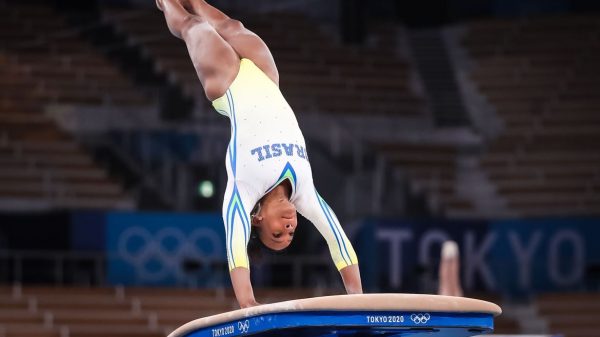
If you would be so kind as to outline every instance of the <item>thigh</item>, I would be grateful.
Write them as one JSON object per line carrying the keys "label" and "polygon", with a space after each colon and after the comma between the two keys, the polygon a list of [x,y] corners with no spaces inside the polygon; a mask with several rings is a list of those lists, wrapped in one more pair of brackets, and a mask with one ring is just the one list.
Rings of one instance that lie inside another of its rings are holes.
{"label": "thigh", "polygon": [[212,101],[224,95],[227,90],[235,78],[239,70],[240,59],[238,55],[225,39],[219,35],[217,31],[207,22],[199,18],[191,16],[182,31],[182,37],[186,44],[191,59],[199,79],[201,82],[208,99]]}
{"label": "thigh", "polygon": [[265,42],[256,34],[245,27],[240,21],[228,18],[219,21],[213,24],[216,30],[229,44],[236,52],[240,58],[246,58],[252,61],[272,80],[279,85],[279,74],[272,54]]}

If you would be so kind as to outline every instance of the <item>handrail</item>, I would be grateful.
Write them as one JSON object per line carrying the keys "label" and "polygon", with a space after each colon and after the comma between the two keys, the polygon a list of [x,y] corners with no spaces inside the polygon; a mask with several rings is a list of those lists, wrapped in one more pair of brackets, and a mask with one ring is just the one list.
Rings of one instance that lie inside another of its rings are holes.
{"label": "handrail", "polygon": [[[330,154],[333,158],[338,158],[348,153],[352,159],[352,170],[355,175],[359,175],[365,172],[364,165],[365,159],[368,153],[369,142],[365,138],[355,127],[346,121],[335,117],[328,116],[320,111],[315,111],[313,115],[309,117],[303,116],[307,123],[311,123],[326,124],[330,134],[323,139],[322,127],[308,127],[303,130],[306,136],[311,138],[320,139],[328,143]],[[363,192],[371,195],[364,198],[372,201],[368,207],[371,214],[381,214],[380,202],[386,181],[385,170],[387,164],[385,160],[381,155],[377,155],[376,166],[371,173],[373,181],[372,190]],[[350,213],[357,209],[351,204],[347,204],[345,213]],[[354,179],[350,184],[359,184]],[[358,195],[354,194],[350,194],[356,199]],[[351,202],[363,202],[360,200],[354,200]],[[303,114],[298,115],[301,119]],[[359,186],[354,186],[358,190]],[[343,148],[346,148],[345,153]]]}
{"label": "handrail", "polygon": [[[27,261],[40,261],[50,263],[53,267],[53,285],[66,285],[65,278],[67,271],[62,267],[68,262],[92,262],[94,273],[93,278],[90,283],[99,286],[107,286],[105,278],[105,267],[108,262],[122,260],[122,257],[114,253],[90,252],[51,251],[37,250],[0,250],[0,260],[7,260],[12,262],[12,278],[0,281],[15,284],[22,284]],[[300,287],[306,283],[302,279],[310,279],[305,272],[306,267],[317,266],[328,268],[331,272],[325,275],[315,272],[312,278],[329,283],[334,282],[339,282],[337,272],[331,265],[331,257],[324,255],[307,255],[303,256],[273,256],[268,263],[277,266],[292,266],[292,282],[289,286]],[[226,260],[216,258],[206,258],[201,261],[214,271],[210,273],[219,279],[211,285],[218,290],[223,286],[220,282],[226,275]],[[119,287],[117,287],[116,295],[117,297]]]}
{"label": "handrail", "polygon": [[[140,161],[137,170],[144,177],[143,181],[147,186],[151,186],[157,188],[161,198],[166,203],[175,206],[177,191],[173,189],[179,185],[171,178],[180,176],[173,171],[177,168],[185,164],[175,155],[171,149],[162,142],[153,143],[153,149],[158,149],[159,153],[163,160],[159,161],[159,166],[152,168],[151,161],[144,158],[143,153],[140,157]],[[132,156],[131,139],[136,136],[126,135],[126,144],[121,144],[112,138],[110,138],[109,145],[114,153],[119,152],[121,156]],[[143,134],[140,140],[143,142],[147,140]],[[128,163],[136,163],[136,160],[128,161]],[[131,116],[126,117],[131,119]]]}
{"label": "handrail", "polygon": [[[55,168],[48,166],[41,165],[38,159],[33,156],[24,154],[23,147],[24,141],[11,140],[8,134],[3,134],[3,143],[13,149],[14,157],[18,159],[20,158],[24,160],[28,163],[27,169],[38,171],[42,176],[42,185],[45,198],[51,200],[57,197],[59,198],[69,195],[69,191],[67,187],[61,184],[58,184],[56,181],[61,175]],[[63,179],[64,175],[62,175]]]}

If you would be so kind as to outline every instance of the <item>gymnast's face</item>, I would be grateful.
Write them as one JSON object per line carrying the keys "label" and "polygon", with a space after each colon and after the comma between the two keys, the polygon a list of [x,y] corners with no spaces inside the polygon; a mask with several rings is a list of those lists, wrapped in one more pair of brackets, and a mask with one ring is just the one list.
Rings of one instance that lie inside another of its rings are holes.
{"label": "gymnast's face", "polygon": [[255,217],[255,224],[260,228],[259,237],[263,244],[270,249],[277,251],[283,250],[289,246],[294,236],[297,225],[297,215],[295,206],[288,200],[276,200],[265,204],[261,207],[260,211]]}

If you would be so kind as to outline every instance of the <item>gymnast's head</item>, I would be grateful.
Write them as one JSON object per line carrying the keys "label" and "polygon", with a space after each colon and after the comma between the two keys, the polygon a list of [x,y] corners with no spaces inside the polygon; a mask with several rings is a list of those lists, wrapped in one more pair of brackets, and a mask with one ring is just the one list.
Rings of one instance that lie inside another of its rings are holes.
{"label": "gymnast's head", "polygon": [[273,251],[281,251],[285,249],[289,246],[293,239],[297,225],[297,214],[295,206],[287,198],[279,197],[265,197],[256,206],[252,216],[252,222],[254,237],[250,240],[258,240],[267,248]]}

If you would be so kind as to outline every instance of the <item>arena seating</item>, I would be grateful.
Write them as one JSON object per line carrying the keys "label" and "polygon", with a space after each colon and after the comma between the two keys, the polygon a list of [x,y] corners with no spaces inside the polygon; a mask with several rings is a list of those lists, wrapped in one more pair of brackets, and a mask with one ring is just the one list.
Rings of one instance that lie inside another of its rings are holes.
{"label": "arena seating", "polygon": [[539,295],[535,302],[540,315],[548,321],[548,328],[550,333],[571,337],[595,336],[600,328],[600,322],[597,317],[600,317],[600,294],[596,293],[556,293],[556,294]]}
{"label": "arena seating", "polygon": [[0,20],[0,100],[0,161],[2,165],[0,172],[0,198],[11,201],[7,207],[14,208],[15,204],[32,203],[46,207],[107,208],[132,207],[132,200],[122,192],[120,186],[107,177],[106,171],[96,165],[90,156],[69,136],[60,130],[52,118],[45,112],[54,104],[77,106],[110,106],[116,109],[121,106],[142,106],[150,104],[149,100],[139,93],[135,86],[101,55],[77,35],[65,22],[64,18],[50,7],[41,5],[12,4],[3,8],[4,15]]}
{"label": "arena seating", "polygon": [[[581,16],[517,21],[490,21],[470,24],[463,43],[475,65],[471,78],[494,108],[504,124],[504,131],[489,143],[480,161],[480,166],[496,187],[498,194],[512,214],[525,216],[595,214],[600,211],[600,160],[598,148],[600,120],[596,111],[600,106],[596,59],[600,51],[597,35],[599,27],[597,16]],[[2,7],[8,13],[1,19],[0,78],[0,161],[4,164],[0,173],[0,193],[11,198],[46,200],[50,197],[62,196],[61,204],[88,207],[130,207],[131,201],[71,138],[57,129],[52,118],[44,112],[53,104],[120,107],[156,104],[143,95],[129,79],[65,23],[64,18],[49,6],[16,4]],[[280,70],[283,91],[298,114],[316,112],[333,116],[424,116],[426,109],[424,102],[411,88],[411,63],[397,54],[397,27],[392,25],[372,30],[364,46],[347,46],[300,14],[281,13],[277,15],[241,17],[245,24],[264,38],[273,52]],[[435,144],[413,144],[393,141],[370,144],[410,178],[411,184],[427,193],[437,209],[468,213],[474,205],[457,194],[457,147]],[[207,104],[183,43],[169,34],[160,12],[154,9],[105,9],[103,13],[105,21],[113,24],[135,46],[141,48],[157,67],[196,101]]]}
{"label": "arena seating", "polygon": [[125,77],[97,50],[78,36],[79,32],[69,27],[62,16],[50,7],[39,5],[12,5],[5,8],[8,12],[2,19],[2,51],[13,62],[24,66],[22,71],[18,75],[31,77],[37,81],[37,85],[30,88],[48,103],[91,104],[111,104],[116,106],[149,104],[148,99],[141,95],[132,83]]}
{"label": "arena seating", "polygon": [[600,45],[597,38],[600,28],[598,16],[576,16],[572,17],[557,17],[516,21],[495,21],[470,24],[463,42],[475,65],[471,78],[494,108],[504,123],[504,131],[490,143],[480,163],[497,187],[497,191],[515,213],[522,216],[600,214],[600,114],[598,63]]}
{"label": "arena seating", "polygon": [[[424,102],[414,93],[409,85],[411,66],[398,55],[398,26],[391,24],[374,25],[365,47],[352,47],[342,45],[306,18],[297,14],[282,13],[265,17],[248,17],[242,19],[247,26],[261,36],[269,46],[276,60],[280,73],[282,90],[297,113],[318,112],[337,116],[378,115],[425,117]],[[114,22],[120,31],[130,37],[132,43],[141,46],[149,57],[154,59],[160,71],[166,72],[173,81],[184,88],[189,97],[202,98],[202,90],[184,44],[169,33],[163,18],[157,10],[141,10],[105,9],[104,14],[107,21]],[[472,209],[472,204],[455,195],[455,165],[454,150],[445,146],[398,143],[372,143],[370,145],[387,157],[392,165],[408,173],[410,180],[425,194],[437,196],[435,203],[439,209],[466,211]],[[203,98],[197,101],[207,103]]]}
{"label": "arena seating", "polygon": [[[65,337],[136,336],[145,337],[164,336],[177,327],[194,319],[236,309],[237,305],[231,291],[170,289],[150,288],[94,288],[54,287],[30,287],[20,288],[0,287],[0,337]],[[267,303],[315,296],[315,290],[301,289],[265,289],[256,291],[256,296]],[[317,295],[335,294],[329,290]]]}
{"label": "arena seating", "polygon": [[495,303],[501,306],[503,311],[502,315],[499,316],[494,319],[494,331],[493,335],[517,335],[522,332],[517,321],[513,318],[510,312],[507,312],[503,302],[502,297],[497,295],[493,293],[483,292],[468,292],[463,295],[466,297],[479,299],[490,302]]}
{"label": "arena seating", "polygon": [[432,200],[431,208],[443,214],[451,213],[455,211],[467,213],[473,210],[473,206],[471,202],[457,195],[456,190],[457,158],[458,147],[449,145],[418,143],[394,143],[389,144],[375,144],[376,148],[385,155],[391,165],[403,168],[416,191],[431,196],[437,196],[440,200]]}
{"label": "arena seating", "polygon": [[[299,113],[310,111],[318,111],[337,114],[369,114],[414,115],[422,112],[421,101],[408,87],[409,78],[408,65],[391,52],[365,48],[342,46],[303,16],[289,13],[280,13],[276,15],[242,18],[244,24],[261,36],[270,48],[276,60],[281,76],[281,85],[284,93],[294,108]],[[125,34],[130,37],[132,43],[140,46],[146,51],[147,55],[155,60],[158,68],[169,75],[172,80],[184,88],[189,96],[196,99],[203,97],[203,92],[183,42],[175,38],[169,33],[161,13],[156,10],[126,10],[106,9],[104,13],[107,21],[112,22]],[[395,45],[387,46],[388,51]]]}

